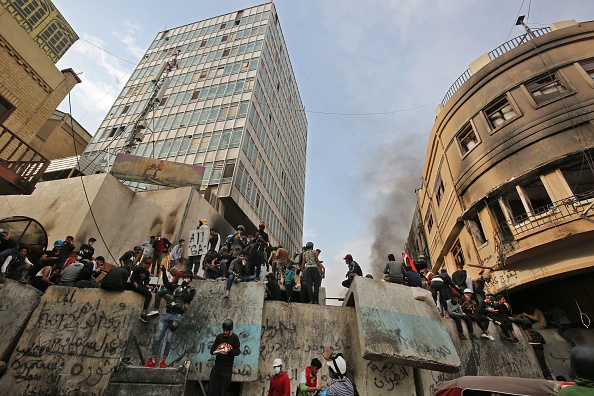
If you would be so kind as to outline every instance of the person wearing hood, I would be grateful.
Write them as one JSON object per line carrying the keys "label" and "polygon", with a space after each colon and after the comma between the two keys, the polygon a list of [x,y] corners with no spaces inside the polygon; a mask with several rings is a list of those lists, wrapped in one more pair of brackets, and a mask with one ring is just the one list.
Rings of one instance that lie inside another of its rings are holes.
{"label": "person wearing hood", "polygon": [[590,396],[594,395],[594,346],[580,345],[575,347],[571,350],[570,363],[572,371],[575,372],[575,385],[562,388],[555,396]]}
{"label": "person wearing hood", "polygon": [[290,387],[290,381],[288,375],[282,369],[283,362],[280,358],[276,358],[273,362],[273,366],[274,374],[270,379],[270,383],[269,390],[267,396],[290,396],[291,392]]}

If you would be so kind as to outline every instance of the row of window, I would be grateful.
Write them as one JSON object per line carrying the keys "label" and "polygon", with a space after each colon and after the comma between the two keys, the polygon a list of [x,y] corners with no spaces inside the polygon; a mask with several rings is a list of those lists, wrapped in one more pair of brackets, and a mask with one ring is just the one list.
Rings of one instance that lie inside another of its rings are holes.
{"label": "row of window", "polygon": [[149,49],[150,50],[162,45],[168,45],[190,39],[196,39],[206,35],[221,32],[225,30],[259,22],[263,20],[267,20],[268,18],[269,11],[259,13],[247,16],[242,16],[240,15],[233,20],[219,24],[214,24],[183,33],[173,35],[169,35],[170,31],[163,31],[159,40],[154,40]]}
{"label": "row of window", "polygon": [[[524,88],[537,106],[549,103],[565,96],[573,92],[569,84],[560,72],[556,71],[540,76],[524,84]],[[496,100],[491,104],[485,107],[481,112],[485,117],[492,132],[506,124],[517,117],[520,113],[508,96],[504,95]],[[471,122],[469,120],[456,135],[456,139],[460,152],[463,157],[473,149],[480,143],[480,138]],[[589,59],[581,62],[579,64],[590,78],[594,80],[594,59]]]}

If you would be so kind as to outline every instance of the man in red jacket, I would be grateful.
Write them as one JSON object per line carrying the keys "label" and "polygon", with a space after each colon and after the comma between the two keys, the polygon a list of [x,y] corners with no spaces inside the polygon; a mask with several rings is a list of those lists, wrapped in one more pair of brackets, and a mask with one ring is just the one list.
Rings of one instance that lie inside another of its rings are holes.
{"label": "man in red jacket", "polygon": [[268,396],[290,396],[290,381],[288,376],[282,369],[282,360],[279,358],[275,358],[273,362],[274,375],[270,379],[270,385],[268,393]]}

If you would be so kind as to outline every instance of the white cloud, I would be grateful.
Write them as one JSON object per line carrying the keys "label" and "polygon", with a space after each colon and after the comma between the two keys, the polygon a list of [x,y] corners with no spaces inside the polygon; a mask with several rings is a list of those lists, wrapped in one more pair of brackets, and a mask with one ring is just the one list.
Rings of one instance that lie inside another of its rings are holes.
{"label": "white cloud", "polygon": [[145,50],[140,46],[136,43],[136,39],[141,33],[143,29],[140,25],[132,21],[128,20],[123,20],[124,27],[124,31],[113,31],[112,35],[125,45],[126,51],[137,59],[141,58],[144,54]]}

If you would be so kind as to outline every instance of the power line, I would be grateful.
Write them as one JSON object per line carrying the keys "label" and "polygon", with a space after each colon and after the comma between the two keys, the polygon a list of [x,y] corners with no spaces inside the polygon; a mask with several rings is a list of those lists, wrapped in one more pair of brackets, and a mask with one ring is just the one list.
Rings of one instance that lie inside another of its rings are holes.
{"label": "power line", "polygon": [[136,63],[134,62],[129,61],[107,50],[87,40],[83,38],[81,38],[79,39],[103,51],[123,61],[133,65],[136,66]]}

